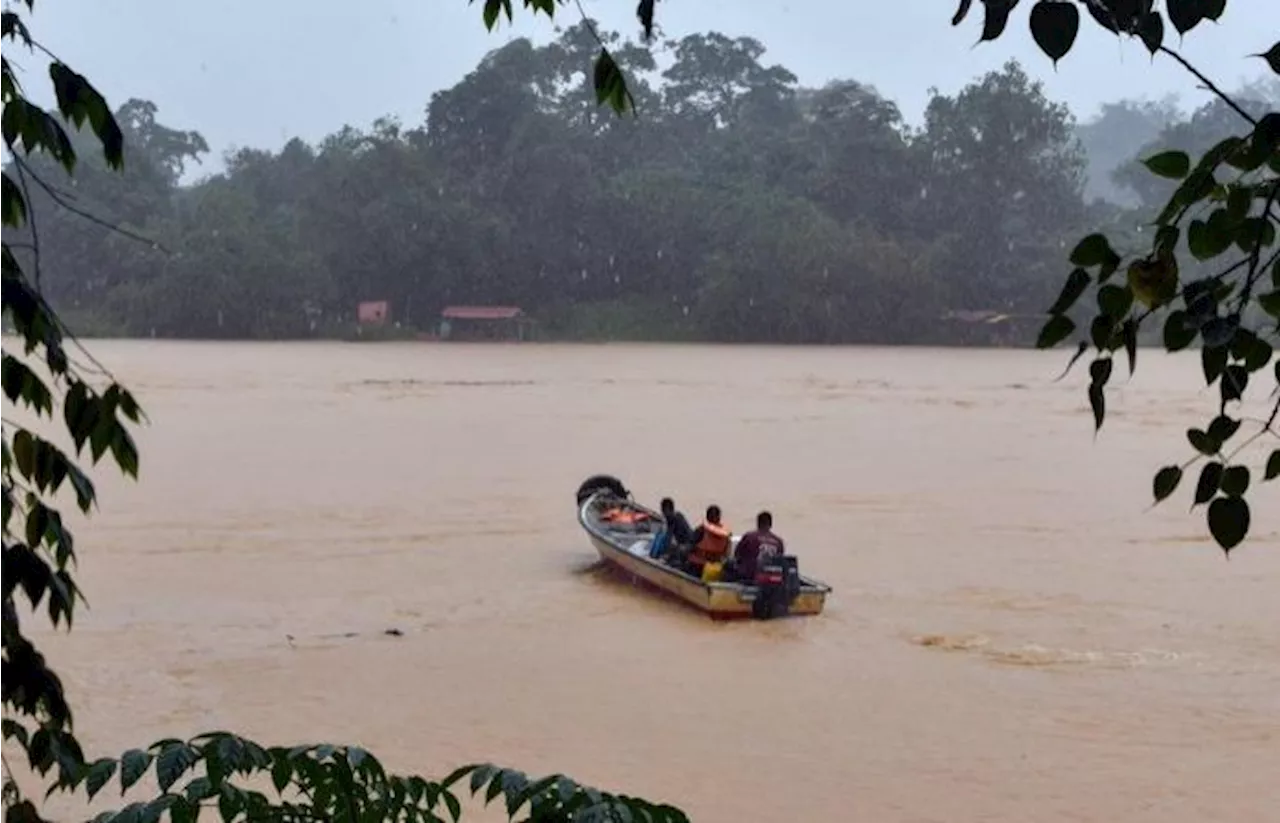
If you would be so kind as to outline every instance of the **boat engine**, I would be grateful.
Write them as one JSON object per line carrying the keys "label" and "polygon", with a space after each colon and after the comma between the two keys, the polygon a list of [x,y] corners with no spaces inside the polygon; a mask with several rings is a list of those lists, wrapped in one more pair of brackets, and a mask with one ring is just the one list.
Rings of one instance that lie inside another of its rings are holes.
{"label": "boat engine", "polygon": [[800,594],[801,581],[798,569],[798,557],[787,555],[781,555],[764,559],[757,571],[755,582],[757,593],[752,605],[753,616],[757,619],[765,620],[788,615],[791,605]]}
{"label": "boat engine", "polygon": [[578,489],[575,496],[579,506],[594,494],[600,491],[607,491],[621,499],[626,499],[630,497],[630,493],[619,479],[610,475],[601,474],[592,476],[585,480]]}

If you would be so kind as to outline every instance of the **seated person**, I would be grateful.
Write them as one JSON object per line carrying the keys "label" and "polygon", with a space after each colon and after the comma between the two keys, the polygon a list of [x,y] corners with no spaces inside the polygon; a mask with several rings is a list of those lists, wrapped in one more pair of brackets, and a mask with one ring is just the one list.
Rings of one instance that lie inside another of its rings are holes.
{"label": "seated person", "polygon": [[702,524],[694,530],[691,540],[693,547],[688,559],[688,565],[693,573],[700,575],[707,562],[720,562],[727,556],[730,543],[730,530],[722,523],[720,506],[713,504],[707,508],[705,518]]}
{"label": "seated person", "polygon": [[772,556],[779,556],[785,553],[785,542],[772,531],[773,520],[770,512],[764,510],[758,514],[756,521],[756,530],[749,532],[740,539],[734,554],[734,578],[742,583],[753,583],[761,561]]}
{"label": "seated person", "polygon": [[693,544],[693,530],[685,516],[677,510],[672,498],[663,498],[660,504],[660,508],[664,518],[666,530],[670,537],[670,544],[674,546],[688,546]]}

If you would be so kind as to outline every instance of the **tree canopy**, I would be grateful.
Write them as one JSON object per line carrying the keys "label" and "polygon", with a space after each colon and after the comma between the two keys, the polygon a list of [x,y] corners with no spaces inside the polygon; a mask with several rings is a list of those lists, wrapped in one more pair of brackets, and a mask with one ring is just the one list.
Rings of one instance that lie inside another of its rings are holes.
{"label": "tree canopy", "polygon": [[[34,199],[43,213],[45,293],[58,310],[91,328],[128,335],[265,338],[339,334],[348,329],[360,300],[388,300],[395,320],[428,330],[446,304],[517,304],[539,317],[550,335],[825,343],[1033,342],[1035,316],[1052,296],[1059,250],[1084,228],[1089,211],[1081,197],[1084,163],[1071,116],[1015,63],[975,80],[952,97],[935,92],[920,128],[907,127],[895,103],[853,79],[805,89],[786,68],[769,62],[763,43],[716,33],[691,34],[669,44],[670,63],[659,75],[651,50],[582,21],[541,48],[521,38],[491,52],[456,85],[432,95],[420,123],[407,126],[385,118],[366,130],[347,127],[311,146],[295,138],[277,152],[243,148],[228,155],[224,172],[181,186],[176,173],[208,152],[200,135],[164,125],[150,102],[129,100],[117,112],[131,161],[119,175],[90,160],[74,179],[79,203],[155,242],[141,244]],[[620,119],[597,105],[588,68],[598,37],[631,69],[646,71],[628,87],[643,116]],[[964,321],[976,312],[1024,319],[986,324]],[[51,160],[30,163],[45,179],[58,179]]]}

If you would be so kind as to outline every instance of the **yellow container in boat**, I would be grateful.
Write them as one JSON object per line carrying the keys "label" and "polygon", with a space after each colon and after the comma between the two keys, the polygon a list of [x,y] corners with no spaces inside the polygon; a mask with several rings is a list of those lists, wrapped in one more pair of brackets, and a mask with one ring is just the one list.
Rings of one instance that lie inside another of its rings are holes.
{"label": "yellow container in boat", "polygon": [[716,562],[706,562],[703,568],[701,578],[703,582],[715,582],[721,579],[723,564]]}

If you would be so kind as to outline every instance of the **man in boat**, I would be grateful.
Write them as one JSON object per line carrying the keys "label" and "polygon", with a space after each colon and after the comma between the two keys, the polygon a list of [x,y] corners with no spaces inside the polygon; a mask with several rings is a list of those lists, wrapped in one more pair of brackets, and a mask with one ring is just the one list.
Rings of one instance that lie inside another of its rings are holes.
{"label": "man in boat", "polygon": [[720,506],[714,504],[707,507],[704,521],[694,530],[691,540],[693,547],[689,555],[688,564],[693,573],[701,575],[704,566],[709,562],[720,562],[727,556],[730,544],[730,530],[722,523]]}
{"label": "man in boat", "polygon": [[677,510],[673,500],[669,497],[661,499],[660,509],[665,521],[665,527],[668,534],[668,544],[669,548],[687,547],[693,544],[693,530],[685,516]]}
{"label": "man in boat", "polygon": [[756,517],[756,529],[744,535],[739,541],[735,550],[733,575],[736,580],[748,584],[755,581],[760,562],[769,557],[785,554],[785,542],[772,531],[773,521],[771,513],[767,511],[761,511]]}

